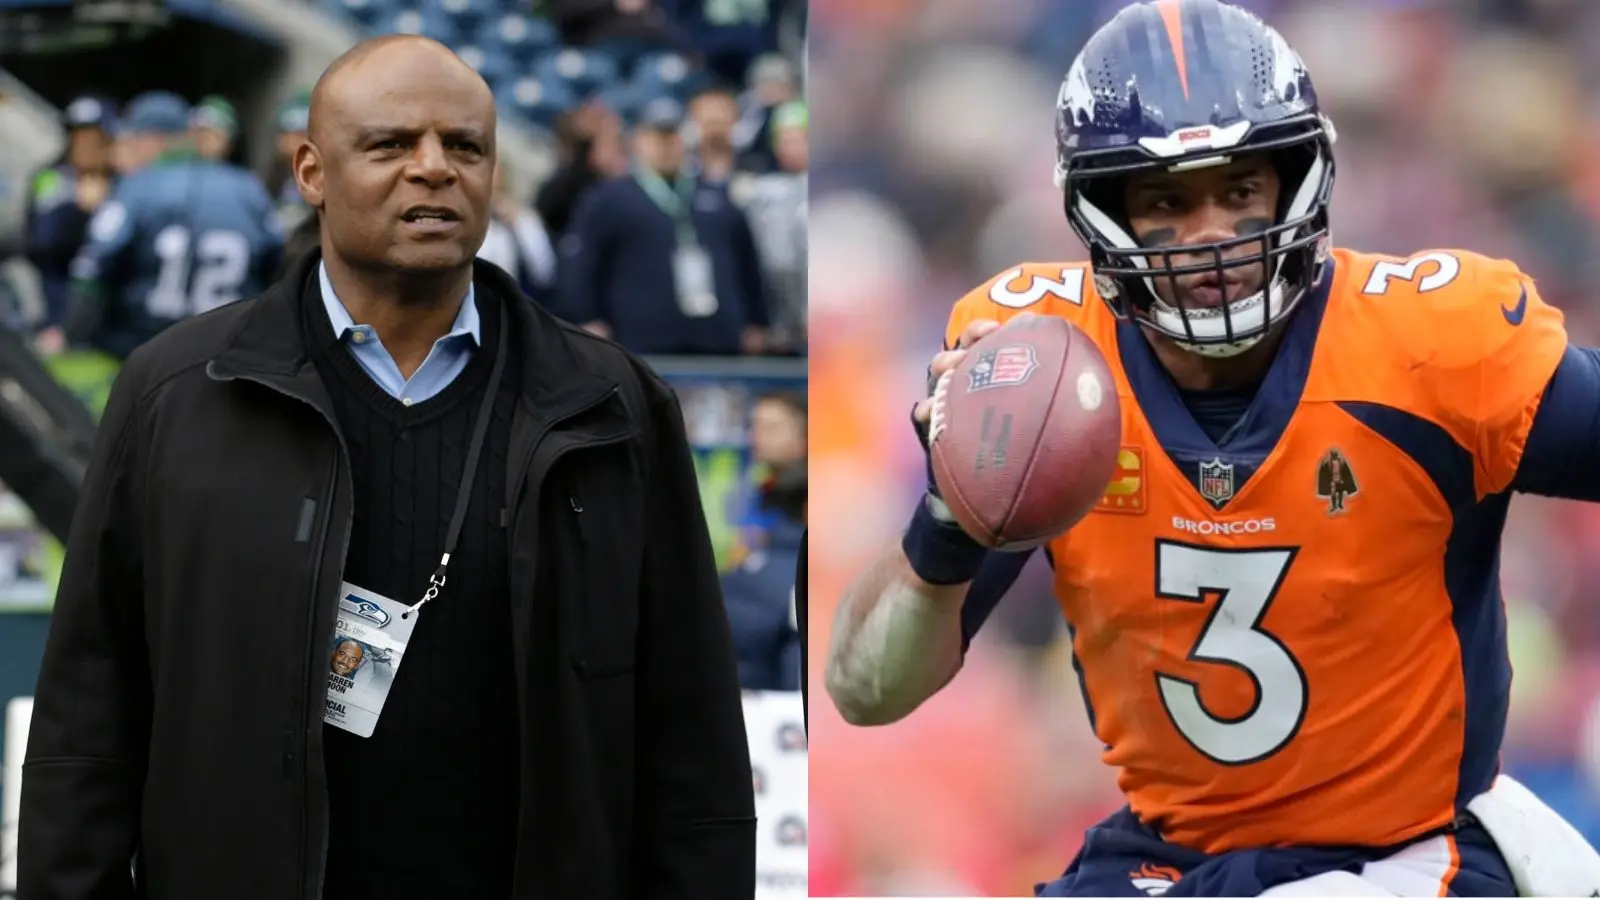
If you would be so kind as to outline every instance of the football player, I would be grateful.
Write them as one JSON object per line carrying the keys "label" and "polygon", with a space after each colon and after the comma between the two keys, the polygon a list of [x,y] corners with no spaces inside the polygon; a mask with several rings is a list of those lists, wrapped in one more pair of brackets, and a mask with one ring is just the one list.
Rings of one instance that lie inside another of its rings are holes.
{"label": "football player", "polygon": [[120,359],[173,322],[260,292],[270,283],[282,253],[284,237],[269,196],[252,174],[230,164],[199,158],[187,144],[191,107],[179,97],[166,92],[147,92],[132,100],[116,135],[132,168],[88,223],[88,240],[71,265],[75,302],[68,330],[75,344],[86,344]]}
{"label": "football player", "polygon": [[[1046,547],[1092,726],[1128,804],[1090,831],[1076,859],[1040,896],[1319,894],[1429,896],[1589,895],[1600,887],[1600,857],[1547,807],[1497,771],[1511,679],[1496,557],[1512,492],[1600,500],[1600,351],[1569,345],[1561,316],[1513,264],[1451,249],[1394,259],[1329,246],[1334,133],[1298,54],[1257,16],[1217,0],[1165,0],[1129,6],[1091,38],[1068,72],[1057,101],[1057,178],[1069,222],[1089,249],[1089,263],[1024,264],[1002,273],[957,302],[931,381],[955,366],[972,342],[1020,312],[1065,316],[1093,339],[1112,367],[1124,419],[1118,470],[1097,510]],[[909,713],[957,674],[970,640],[1021,569],[1026,554],[987,552],[955,525],[932,479],[905,535],[846,590],[832,637],[825,683],[836,706],[851,724],[890,724]],[[930,400],[912,413],[925,447]]]}

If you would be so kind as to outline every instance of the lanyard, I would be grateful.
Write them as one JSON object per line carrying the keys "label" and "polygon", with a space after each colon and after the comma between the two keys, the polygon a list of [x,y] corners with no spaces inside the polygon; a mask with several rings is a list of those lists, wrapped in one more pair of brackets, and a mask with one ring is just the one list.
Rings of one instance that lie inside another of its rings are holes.
{"label": "lanyard", "polygon": [[680,177],[676,180],[676,185],[671,185],[658,173],[640,168],[634,171],[634,179],[661,211],[674,220],[680,246],[692,246],[698,243],[690,213],[694,189],[692,179]]}
{"label": "lanyard", "polygon": [[501,311],[496,354],[486,393],[481,402],[471,436],[465,465],[439,566],[430,577],[430,583],[420,601],[400,616],[405,619],[419,612],[423,605],[436,598],[445,584],[447,570],[463,526],[493,407],[497,397],[507,355],[507,332],[510,326],[508,313]]}

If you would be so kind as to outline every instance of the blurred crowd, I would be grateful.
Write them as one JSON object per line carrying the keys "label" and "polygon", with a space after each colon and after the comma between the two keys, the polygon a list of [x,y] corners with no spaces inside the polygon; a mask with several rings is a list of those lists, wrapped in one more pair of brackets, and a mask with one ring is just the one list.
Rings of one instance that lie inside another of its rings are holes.
{"label": "blurred crowd", "polygon": [[[501,88],[502,113],[548,131],[556,169],[526,197],[514,194],[500,178],[492,225],[480,256],[514,274],[530,295],[557,313],[642,353],[682,355],[805,355],[805,211],[808,119],[796,54],[779,52],[780,3],[680,3],[681,21],[649,2],[549,3],[548,19],[524,12],[525,3],[435,3],[422,10],[365,1],[336,5],[376,32],[399,30],[443,38]],[[245,211],[211,227],[245,236],[248,261],[232,268],[208,265],[198,233],[192,255],[185,240],[134,234],[124,249],[114,213],[142,205],[201,205],[198,197],[171,196],[206,181],[148,170],[188,173],[201,166],[228,167],[241,158],[239,116],[226,97],[183,98],[156,90],[119,106],[110,96],[85,95],[65,106],[63,124],[69,137],[60,159],[31,179],[24,254],[43,278],[45,303],[6,310],[9,327],[34,332],[39,350],[50,355],[69,343],[121,357],[166,323],[257,291],[317,238],[315,217],[303,206],[291,172],[293,153],[305,139],[310,97],[306,88],[284,98],[277,115],[274,160],[258,181],[275,213],[269,227],[251,221],[256,200],[244,186],[229,193]],[[474,21],[487,33],[544,28],[550,38],[525,59],[461,36]],[[87,321],[76,313],[84,281],[99,281],[107,315]],[[119,308],[140,307],[123,334],[115,333]],[[533,85],[539,104],[518,104],[515,90]],[[181,280],[206,296],[175,296]],[[104,209],[102,239],[89,224]]]}
{"label": "blurred crowd", "polygon": [[[834,600],[850,576],[902,528],[924,483],[923,461],[907,421],[954,300],[980,281],[1021,261],[1084,258],[1051,184],[1053,101],[1060,79],[1084,39],[1123,2],[1035,0],[982,4],[956,0],[818,0],[812,4],[810,93],[815,105],[811,378],[822,403],[811,430],[820,515],[811,550],[813,673],[818,673]],[[1592,150],[1600,119],[1591,91],[1600,84],[1600,5],[1576,0],[1245,0],[1300,49],[1338,130],[1333,232],[1339,246],[1404,255],[1432,247],[1460,247],[1516,260],[1566,313],[1575,342],[1599,341],[1600,164]],[[980,637],[956,683],[908,719],[886,729],[851,729],[823,702],[814,710],[812,895],[950,894],[1031,895],[1032,884],[1060,875],[1086,827],[1122,802],[1086,721],[1047,572],[1037,558]],[[1592,838],[1600,841],[1600,531],[1600,508],[1518,497],[1507,529],[1503,568],[1516,680],[1503,763]]]}
{"label": "blurred crowd", "polygon": [[[680,389],[692,440],[717,481],[706,505],[715,531],[734,534],[719,550],[728,572],[729,608],[749,689],[799,689],[792,589],[806,489],[806,397],[795,360],[806,356],[806,223],[808,116],[801,77],[804,5],[780,0],[415,0],[341,0],[321,5],[368,34],[421,33],[448,43],[492,83],[502,118],[516,120],[550,151],[550,171],[538,180],[497,177],[492,223],[479,257],[513,274],[531,298],[562,317],[651,357],[691,357],[685,364],[722,372]],[[59,158],[13,188],[29,196],[23,239],[1,242],[0,326],[24,335],[55,372],[95,407],[119,364],[138,345],[174,322],[261,291],[319,242],[318,218],[302,201],[291,170],[295,151],[307,140],[310,86],[281,97],[272,134],[246,134],[231,98],[152,91],[130,97],[101,93],[80,95],[60,110],[66,141]],[[0,607],[16,596],[39,603],[52,549],[16,502],[0,488]],[[22,263],[37,272],[35,296],[8,288],[5,272]],[[245,169],[247,141],[271,143],[271,163],[258,172]]]}

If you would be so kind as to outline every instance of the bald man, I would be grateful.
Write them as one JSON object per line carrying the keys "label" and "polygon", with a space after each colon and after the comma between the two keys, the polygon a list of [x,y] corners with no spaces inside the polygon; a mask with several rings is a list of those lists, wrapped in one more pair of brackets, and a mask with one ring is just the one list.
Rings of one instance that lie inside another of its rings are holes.
{"label": "bald man", "polygon": [[[754,801],[735,664],[681,413],[669,388],[619,347],[543,314],[500,270],[473,264],[488,222],[495,154],[494,104],[484,81],[442,45],[416,37],[387,37],[357,46],[328,69],[314,91],[308,139],[293,160],[297,186],[321,220],[320,245],[263,295],[175,325],[132,355],[115,386],[83,489],[36,696],[21,801],[19,896],[51,900],[98,897],[234,898],[751,898],[754,891]],[[355,634],[384,653],[367,655],[376,689],[329,693],[329,640]]]}

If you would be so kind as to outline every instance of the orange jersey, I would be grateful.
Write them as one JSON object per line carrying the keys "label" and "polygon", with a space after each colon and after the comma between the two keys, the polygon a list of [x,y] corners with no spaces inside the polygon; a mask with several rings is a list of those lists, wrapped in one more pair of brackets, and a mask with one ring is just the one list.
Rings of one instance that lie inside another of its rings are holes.
{"label": "orange jersey", "polygon": [[1211,853],[1256,846],[1393,845],[1450,823],[1467,800],[1488,787],[1498,766],[1510,681],[1497,559],[1508,494],[1539,399],[1568,345],[1561,316],[1514,265],[1465,252],[1437,251],[1402,259],[1335,250],[1333,273],[1289,320],[1272,368],[1240,424],[1218,445],[1200,428],[1134,323],[1118,320],[1097,296],[1083,265],[1027,265],[1004,273],[959,301],[948,326],[950,344],[972,319],[1006,319],[1023,311],[1068,317],[1098,344],[1114,372],[1124,420],[1118,471],[1096,511],[1048,546],[1058,601],[1069,625],[1093,726],[1134,812],[1168,840]]}

